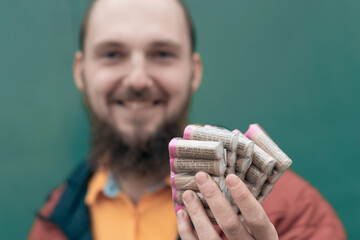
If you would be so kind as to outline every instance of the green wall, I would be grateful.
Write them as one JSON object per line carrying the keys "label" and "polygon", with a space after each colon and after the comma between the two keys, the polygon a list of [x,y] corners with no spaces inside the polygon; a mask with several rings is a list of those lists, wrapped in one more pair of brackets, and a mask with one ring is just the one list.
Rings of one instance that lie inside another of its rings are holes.
{"label": "green wall", "polygon": [[[194,17],[198,34],[199,50],[203,58],[205,69],[204,81],[194,100],[191,112],[191,122],[214,124],[245,130],[250,123],[259,122],[277,142],[294,160],[293,169],[316,186],[335,208],[344,223],[350,239],[359,239],[360,191],[357,175],[360,164],[360,138],[356,135],[360,134],[360,73],[360,1],[354,0],[249,1],[187,0],[188,4]],[[1,193],[0,216],[0,239],[25,239],[37,209],[42,205],[48,192],[64,180],[74,166],[84,158],[88,150],[89,128],[85,112],[82,107],[81,98],[72,81],[72,58],[77,47],[79,26],[87,1],[83,0],[50,1],[46,0],[0,0],[0,143],[1,163],[0,186]]]}

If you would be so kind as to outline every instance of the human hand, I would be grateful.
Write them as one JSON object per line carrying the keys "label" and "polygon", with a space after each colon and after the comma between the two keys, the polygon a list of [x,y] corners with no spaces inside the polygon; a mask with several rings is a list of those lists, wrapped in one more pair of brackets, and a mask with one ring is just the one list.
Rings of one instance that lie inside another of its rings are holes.
{"label": "human hand", "polygon": [[[217,185],[207,173],[200,172],[195,175],[195,179],[199,189],[211,209],[220,228],[228,239],[246,239],[277,240],[278,236],[275,228],[268,218],[260,203],[255,199],[246,186],[235,174],[229,174],[226,178],[226,184],[230,193],[242,214],[244,221],[242,222],[229,203],[219,189]],[[184,210],[178,210],[177,215],[178,233],[183,240],[204,239],[222,239],[208,217],[200,201],[197,196],[193,191],[188,190],[183,193],[183,198],[187,212]],[[197,238],[192,228],[190,218],[193,223],[197,234]]]}

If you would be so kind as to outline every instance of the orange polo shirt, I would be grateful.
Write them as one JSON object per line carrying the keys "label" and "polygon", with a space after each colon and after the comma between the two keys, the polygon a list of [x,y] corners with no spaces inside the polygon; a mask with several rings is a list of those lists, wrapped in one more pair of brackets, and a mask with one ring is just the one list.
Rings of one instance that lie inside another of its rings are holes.
{"label": "orange polo shirt", "polygon": [[90,181],[88,187],[88,191],[85,199],[85,203],[89,208],[94,239],[99,240],[144,240],[177,239],[178,234],[177,232],[176,219],[171,196],[171,191],[170,178],[167,179],[164,185],[150,190],[142,196],[136,205],[131,201],[129,197],[120,190],[109,171],[99,170],[94,175]]}

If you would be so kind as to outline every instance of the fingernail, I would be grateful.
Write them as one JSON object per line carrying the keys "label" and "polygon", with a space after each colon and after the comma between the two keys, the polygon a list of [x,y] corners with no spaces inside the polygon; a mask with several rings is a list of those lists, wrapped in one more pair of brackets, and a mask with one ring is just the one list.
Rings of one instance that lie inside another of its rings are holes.
{"label": "fingernail", "polygon": [[189,204],[194,198],[194,193],[191,191],[188,191],[184,192],[183,197],[183,201],[186,203],[184,204]]}
{"label": "fingernail", "polygon": [[228,174],[227,181],[229,187],[234,187],[238,185],[240,181],[240,179],[236,176],[234,174],[230,174],[229,176]]}
{"label": "fingernail", "polygon": [[177,212],[177,217],[179,221],[183,221],[185,218],[185,214],[184,209],[183,211],[182,209]]}
{"label": "fingernail", "polygon": [[208,175],[207,174],[203,172],[198,172],[200,173],[197,173],[195,178],[196,182],[200,185],[202,185],[206,183],[208,179]]}

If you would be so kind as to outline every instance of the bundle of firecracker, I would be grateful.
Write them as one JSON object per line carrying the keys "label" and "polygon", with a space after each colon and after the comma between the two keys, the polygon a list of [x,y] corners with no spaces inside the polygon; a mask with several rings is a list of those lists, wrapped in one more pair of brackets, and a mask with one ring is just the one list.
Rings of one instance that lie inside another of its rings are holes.
{"label": "bundle of firecracker", "polygon": [[238,130],[230,131],[226,129],[207,125],[203,126],[193,125],[188,125],[184,131],[183,138],[175,138],[170,141],[169,145],[169,149],[171,172],[171,181],[175,211],[185,208],[182,198],[182,193],[187,190],[192,190],[196,193],[203,205],[207,214],[212,222],[217,223],[205,199],[200,192],[195,181],[195,174],[200,171],[207,172],[214,180],[225,197],[239,216],[242,214],[234,202],[225,184],[225,177],[231,173],[236,174],[246,185],[255,198],[262,203],[272,190],[276,182],[291,165],[292,161],[278,146],[258,124],[251,124],[248,130],[243,134]]}

